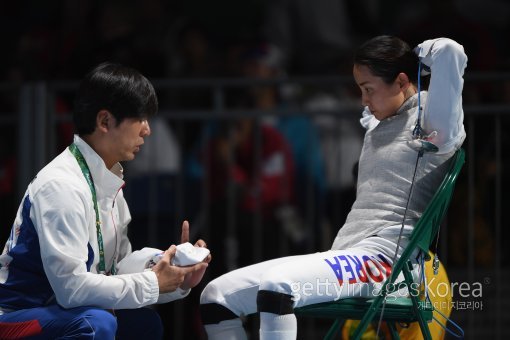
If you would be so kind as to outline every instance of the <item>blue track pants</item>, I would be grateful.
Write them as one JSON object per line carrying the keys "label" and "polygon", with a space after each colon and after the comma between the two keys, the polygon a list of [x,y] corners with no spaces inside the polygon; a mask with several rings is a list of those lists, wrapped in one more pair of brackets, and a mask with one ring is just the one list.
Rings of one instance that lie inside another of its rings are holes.
{"label": "blue track pants", "polygon": [[21,338],[36,339],[120,339],[161,339],[163,334],[163,328],[160,317],[156,311],[148,308],[117,310],[113,313],[96,307],[81,307],[65,309],[57,305],[47,306],[10,312],[0,316],[0,339],[17,339]]}

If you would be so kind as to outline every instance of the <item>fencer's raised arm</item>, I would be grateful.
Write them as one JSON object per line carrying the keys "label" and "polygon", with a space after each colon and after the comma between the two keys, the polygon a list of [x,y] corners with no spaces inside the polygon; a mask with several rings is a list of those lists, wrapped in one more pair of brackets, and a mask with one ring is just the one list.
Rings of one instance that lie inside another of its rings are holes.
{"label": "fencer's raised arm", "polygon": [[439,147],[439,153],[447,153],[459,147],[465,139],[465,133],[463,123],[462,92],[464,82],[463,77],[465,68],[467,64],[467,58],[462,45],[448,38],[439,38],[437,39],[427,40],[417,46],[415,51],[423,64],[430,68],[431,76],[428,92],[427,102],[424,106],[422,126],[427,135],[437,130],[437,135],[430,140]]}

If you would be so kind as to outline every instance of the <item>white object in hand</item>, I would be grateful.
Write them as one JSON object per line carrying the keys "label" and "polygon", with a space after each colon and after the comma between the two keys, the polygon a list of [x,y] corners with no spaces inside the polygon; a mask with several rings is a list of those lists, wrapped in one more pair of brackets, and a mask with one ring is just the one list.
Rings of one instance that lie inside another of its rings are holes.
{"label": "white object in hand", "polygon": [[210,253],[209,249],[202,247],[194,247],[191,243],[188,242],[177,245],[175,255],[172,261],[172,265],[181,266],[187,266],[196,264],[202,262]]}

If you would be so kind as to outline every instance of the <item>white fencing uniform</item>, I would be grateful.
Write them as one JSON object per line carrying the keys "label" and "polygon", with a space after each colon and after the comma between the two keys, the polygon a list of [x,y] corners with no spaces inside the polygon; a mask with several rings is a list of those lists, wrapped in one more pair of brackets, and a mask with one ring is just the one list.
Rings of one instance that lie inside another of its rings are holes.
{"label": "white fencing uniform", "polygon": [[[410,146],[417,116],[418,94],[406,100],[394,116],[378,121],[366,107],[361,122],[367,130],[360,159],[356,200],[344,226],[340,229],[331,250],[319,253],[275,259],[232,271],[210,282],[201,295],[201,305],[216,304],[225,307],[237,317],[257,312],[257,294],[261,291],[276,292],[291,296],[293,308],[349,297],[370,297],[378,294],[380,286],[389,275],[415,169],[417,151]],[[449,160],[465,139],[462,105],[463,72],[467,62],[462,46],[449,39],[442,38],[427,41],[419,45],[416,51],[423,63],[430,67],[432,74],[428,93],[424,91],[420,93],[422,102],[426,104],[424,110],[425,132],[437,131],[437,135],[431,141],[439,147],[438,153],[425,153],[417,167],[412,196],[406,216],[401,244],[404,248],[413,226],[420,217],[448,170]],[[261,338],[294,339],[297,333],[295,316],[291,313],[261,313]],[[210,339],[243,338],[241,321],[232,319],[205,326]],[[415,264],[413,276],[418,277],[419,266]],[[400,291],[394,294],[408,294]]]}

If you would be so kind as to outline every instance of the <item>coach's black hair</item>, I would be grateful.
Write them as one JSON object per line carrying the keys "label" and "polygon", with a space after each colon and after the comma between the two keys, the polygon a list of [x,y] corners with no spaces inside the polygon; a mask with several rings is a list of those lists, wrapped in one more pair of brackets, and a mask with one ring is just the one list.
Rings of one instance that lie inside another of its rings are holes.
{"label": "coach's black hair", "polygon": [[354,64],[367,66],[375,76],[381,77],[385,83],[389,84],[395,81],[399,73],[404,72],[412,83],[417,82],[418,64],[419,60],[417,56],[405,41],[393,36],[383,35],[370,39],[359,47],[354,56]]}
{"label": "coach's black hair", "polygon": [[73,115],[76,132],[80,135],[86,135],[94,132],[97,114],[101,110],[107,110],[114,116],[118,125],[126,118],[147,118],[157,113],[158,109],[158,103],[156,94],[154,88],[147,78],[134,69],[118,64],[106,62],[97,66],[87,74],[81,83],[75,99]]}

